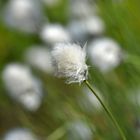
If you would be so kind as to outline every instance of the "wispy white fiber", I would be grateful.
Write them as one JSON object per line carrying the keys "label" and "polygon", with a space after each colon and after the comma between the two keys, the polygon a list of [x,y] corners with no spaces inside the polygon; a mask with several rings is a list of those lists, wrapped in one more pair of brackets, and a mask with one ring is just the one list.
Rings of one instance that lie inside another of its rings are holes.
{"label": "wispy white fiber", "polygon": [[80,46],[76,44],[62,43],[60,43],[55,45],[53,51],[52,50],[52,55],[54,66],[56,70],[56,75],[59,77],[66,77],[67,79],[67,83],[72,83],[76,82],[80,83],[87,79],[88,67],[85,62],[86,60],[86,53],[84,49]]}

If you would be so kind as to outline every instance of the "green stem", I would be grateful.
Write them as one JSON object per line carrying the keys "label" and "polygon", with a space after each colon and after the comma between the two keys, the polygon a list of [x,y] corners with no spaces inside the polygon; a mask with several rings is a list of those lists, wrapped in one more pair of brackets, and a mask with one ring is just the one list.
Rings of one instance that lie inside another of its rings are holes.
{"label": "green stem", "polygon": [[122,140],[126,140],[126,138],[121,128],[113,115],[109,109],[103,102],[100,98],[96,93],[90,84],[86,79],[85,82],[85,83],[87,86],[89,88],[99,101],[106,112],[107,114],[110,118],[118,130],[122,138]]}
{"label": "green stem", "polygon": [[66,132],[66,129],[65,131],[64,126],[60,127],[53,132],[52,134],[47,137],[47,140],[57,140],[63,137]]}

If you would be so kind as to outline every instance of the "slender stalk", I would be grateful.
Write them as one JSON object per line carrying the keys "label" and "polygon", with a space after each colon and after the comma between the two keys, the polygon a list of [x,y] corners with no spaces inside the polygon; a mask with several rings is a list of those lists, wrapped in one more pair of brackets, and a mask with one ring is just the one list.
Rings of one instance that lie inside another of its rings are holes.
{"label": "slender stalk", "polygon": [[47,137],[47,140],[57,140],[63,137],[66,132],[66,129],[65,131],[64,126],[60,127],[53,132],[52,134]]}
{"label": "slender stalk", "polygon": [[122,140],[126,140],[126,138],[121,128],[113,115],[109,109],[106,105],[107,104],[104,104],[102,100],[100,98],[96,93],[90,84],[86,79],[85,82],[85,83],[87,86],[89,88],[99,101],[106,112],[109,117],[112,121],[118,130],[122,138]]}

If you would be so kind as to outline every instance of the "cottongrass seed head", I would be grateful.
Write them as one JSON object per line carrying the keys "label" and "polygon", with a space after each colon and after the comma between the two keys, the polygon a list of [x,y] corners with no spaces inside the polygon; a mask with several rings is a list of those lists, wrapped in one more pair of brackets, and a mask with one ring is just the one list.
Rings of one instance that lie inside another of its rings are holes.
{"label": "cottongrass seed head", "polygon": [[41,31],[40,33],[40,37],[44,43],[45,42],[47,44],[53,45],[53,44],[65,42],[69,42],[71,41],[71,37],[69,33],[62,25],[58,24],[52,24],[48,25],[49,24],[43,26]]}
{"label": "cottongrass seed head", "polygon": [[38,140],[38,138],[29,130],[25,128],[16,128],[12,129],[8,132],[6,133],[3,139],[4,140]]}
{"label": "cottongrass seed head", "polygon": [[87,79],[88,71],[88,67],[85,62],[86,58],[86,56],[85,47],[82,48],[82,47],[76,44],[64,43],[59,43],[55,45],[53,50],[52,51],[52,56],[54,67],[56,71],[56,76],[60,77],[64,77],[68,80],[65,82],[69,84],[72,83],[81,83],[85,80]]}
{"label": "cottongrass seed head", "polygon": [[29,47],[25,53],[25,61],[32,66],[37,69],[48,74],[52,74],[53,72],[52,60],[51,59],[50,50],[43,46],[35,45],[30,47]]}
{"label": "cottongrass seed head", "polygon": [[73,121],[68,123],[67,128],[68,126],[67,131],[67,139],[70,140],[90,140],[94,139],[94,136],[90,127],[87,123],[82,120],[75,120]]}
{"label": "cottongrass seed head", "polygon": [[36,0],[9,0],[4,8],[3,15],[3,19],[5,23],[8,27],[13,28],[19,31],[27,33],[37,33],[44,19],[44,15],[42,9],[42,5],[40,1]]}
{"label": "cottongrass seed head", "polygon": [[106,73],[114,69],[120,64],[123,59],[124,55],[123,57],[123,52],[120,46],[117,42],[110,38],[102,38],[94,40],[90,43],[89,48],[89,50],[88,50],[90,58],[91,58],[91,62],[103,73]]}
{"label": "cottongrass seed head", "polygon": [[35,111],[40,107],[42,100],[42,86],[41,82],[38,78],[33,75],[29,67],[26,66],[21,64],[13,63],[12,64],[8,64],[4,69],[2,75],[2,79],[8,94],[11,98],[18,102],[26,109],[30,111]]}

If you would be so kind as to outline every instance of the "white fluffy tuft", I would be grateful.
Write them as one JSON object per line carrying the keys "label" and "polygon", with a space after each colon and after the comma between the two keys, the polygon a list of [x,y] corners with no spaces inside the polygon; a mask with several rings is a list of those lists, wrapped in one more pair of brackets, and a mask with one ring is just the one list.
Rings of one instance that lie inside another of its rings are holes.
{"label": "white fluffy tuft", "polygon": [[69,32],[62,26],[58,24],[52,24],[48,25],[44,25],[42,29],[40,34],[40,38],[46,43],[52,44],[52,45],[56,43],[66,42],[70,42],[71,40],[71,38]]}
{"label": "white fluffy tuft", "polygon": [[42,11],[42,6],[40,1],[36,0],[9,0],[4,9],[3,14],[4,22],[5,22],[7,26],[26,33],[37,33],[41,24],[42,24],[44,17],[44,15]]}
{"label": "white fluffy tuft", "polygon": [[102,38],[100,39],[94,40],[89,46],[89,54],[91,58],[91,63],[92,61],[94,65],[99,68],[100,71],[104,73],[108,72],[112,70],[118,66],[122,60],[123,56],[123,55],[122,51],[119,45],[113,40],[109,38]]}
{"label": "white fluffy tuft", "polygon": [[87,79],[88,69],[88,68],[85,62],[86,58],[86,54],[84,49],[80,46],[76,44],[60,43],[58,44],[56,44],[52,52],[52,55],[54,66],[56,70],[56,75],[59,77],[63,77],[67,78],[67,83],[76,83],[76,82],[80,83]]}
{"label": "white fluffy tuft", "polygon": [[53,68],[51,60],[50,50],[42,46],[35,45],[33,46],[28,49],[27,50],[25,54],[25,58],[26,62],[35,68],[37,68],[37,69],[49,74],[52,74],[53,72]]}
{"label": "white fluffy tuft", "polygon": [[23,65],[14,63],[12,64],[7,65],[3,71],[2,76],[4,84],[7,89],[8,93],[13,99],[21,104],[27,109],[30,111],[34,111],[38,109],[40,107],[42,99],[42,87],[39,79],[38,79],[32,75],[31,70],[27,67]]}
{"label": "white fluffy tuft", "polygon": [[11,130],[7,133],[6,134],[3,140],[38,140],[38,138],[29,130],[25,128],[16,128]]}

